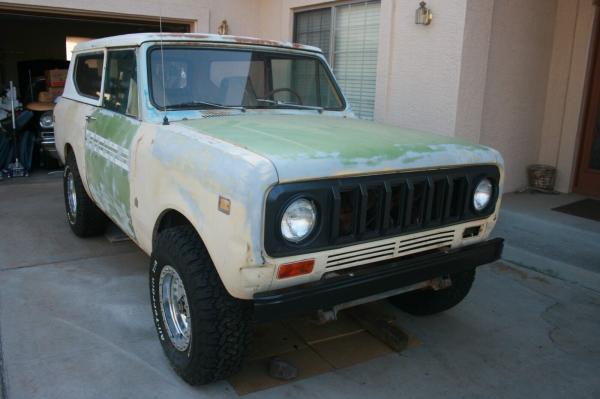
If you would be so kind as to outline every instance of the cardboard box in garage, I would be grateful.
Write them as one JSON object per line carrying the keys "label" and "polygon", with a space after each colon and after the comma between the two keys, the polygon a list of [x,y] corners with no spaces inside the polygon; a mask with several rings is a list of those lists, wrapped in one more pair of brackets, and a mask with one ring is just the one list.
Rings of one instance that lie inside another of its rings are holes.
{"label": "cardboard box in garage", "polygon": [[64,87],[67,75],[68,69],[53,69],[45,71],[46,81],[48,87]]}

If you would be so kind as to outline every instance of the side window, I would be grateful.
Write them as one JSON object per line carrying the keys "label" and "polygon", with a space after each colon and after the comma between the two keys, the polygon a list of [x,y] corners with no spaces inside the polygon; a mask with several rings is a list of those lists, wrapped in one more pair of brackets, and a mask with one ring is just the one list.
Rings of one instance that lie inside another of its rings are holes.
{"label": "side window", "polygon": [[74,81],[77,90],[80,95],[95,99],[99,99],[101,88],[102,76],[104,60],[104,53],[90,53],[86,54],[77,55],[74,76]]}
{"label": "side window", "polygon": [[108,52],[107,61],[107,66],[104,91],[103,106],[108,109],[118,113],[136,117],[138,114],[138,94],[137,81],[136,54],[134,50],[118,50]]}

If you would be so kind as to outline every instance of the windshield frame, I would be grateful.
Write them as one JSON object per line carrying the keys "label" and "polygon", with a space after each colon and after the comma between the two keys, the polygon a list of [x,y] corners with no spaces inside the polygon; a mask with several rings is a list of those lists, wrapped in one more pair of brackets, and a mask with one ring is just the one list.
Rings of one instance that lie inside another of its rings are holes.
{"label": "windshield frame", "polygon": [[[240,46],[236,45],[212,44],[200,42],[191,44],[187,42],[184,44],[175,44],[171,43],[167,44],[154,43],[146,49],[146,68],[148,95],[148,99],[154,108],[160,111],[166,110],[170,112],[185,111],[205,111],[215,109],[210,107],[164,107],[157,104],[154,98],[152,75],[152,62],[151,58],[154,51],[174,49],[212,50],[250,52],[259,52],[277,55],[288,55],[295,57],[309,58],[318,62],[330,80],[333,88],[340,100],[341,104],[339,108],[323,108],[322,111],[329,112],[344,112],[348,110],[348,105],[345,97],[331,69],[321,53],[315,53],[299,50],[293,50],[276,47],[246,45]],[[293,107],[276,106],[272,107],[248,107],[240,105],[248,110],[269,111],[287,109],[293,109],[300,110],[299,108]]]}

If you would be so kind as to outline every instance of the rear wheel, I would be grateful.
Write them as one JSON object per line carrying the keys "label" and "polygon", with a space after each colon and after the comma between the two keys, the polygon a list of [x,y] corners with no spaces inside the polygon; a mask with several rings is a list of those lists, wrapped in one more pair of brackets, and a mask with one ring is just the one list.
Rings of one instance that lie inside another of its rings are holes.
{"label": "rear wheel", "polygon": [[68,221],[72,231],[79,237],[88,237],[98,235],[104,232],[107,222],[107,218],[97,206],[93,202],[86,192],[81,179],[74,154],[71,151],[67,156],[63,177],[63,183],[66,213]]}
{"label": "rear wheel", "polygon": [[208,383],[226,378],[236,373],[241,368],[242,362],[253,333],[252,306],[251,302],[234,298],[225,289],[206,249],[203,245],[199,236],[191,226],[179,226],[164,230],[159,236],[151,258],[150,273],[150,290],[155,326],[164,351],[175,371],[187,382],[193,385]]}
{"label": "rear wheel", "polygon": [[457,305],[466,297],[470,290],[475,276],[475,270],[450,275],[451,286],[440,290],[427,289],[419,290],[395,296],[388,299],[393,305],[406,312],[411,314],[420,316],[436,314],[447,310]]}

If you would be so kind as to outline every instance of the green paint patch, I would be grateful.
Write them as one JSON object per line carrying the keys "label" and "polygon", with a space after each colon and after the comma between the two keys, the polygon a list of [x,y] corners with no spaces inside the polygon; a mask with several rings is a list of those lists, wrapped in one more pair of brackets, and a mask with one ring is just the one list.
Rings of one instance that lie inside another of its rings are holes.
{"label": "green paint patch", "polygon": [[362,161],[373,164],[386,160],[390,160],[408,156],[412,158],[431,153],[443,151],[445,145],[452,145],[480,151],[488,148],[458,139],[415,131],[358,119],[309,115],[243,115],[185,121],[180,123],[201,132],[237,145],[264,156],[288,159],[312,159],[335,158],[346,164]]}
{"label": "green paint patch", "polygon": [[88,124],[88,128],[116,144],[129,149],[134,136],[141,123],[134,119],[108,111],[97,109],[91,114],[96,120]]}
{"label": "green paint patch", "polygon": [[[130,199],[130,188],[129,171],[86,147],[86,157],[88,181],[96,199],[116,221],[122,229],[134,237],[134,233],[131,218]],[[129,162],[131,144],[140,126],[139,122],[125,116],[98,109],[91,115],[96,119],[88,122],[87,129],[113,144],[126,150],[127,156],[123,161]]]}

